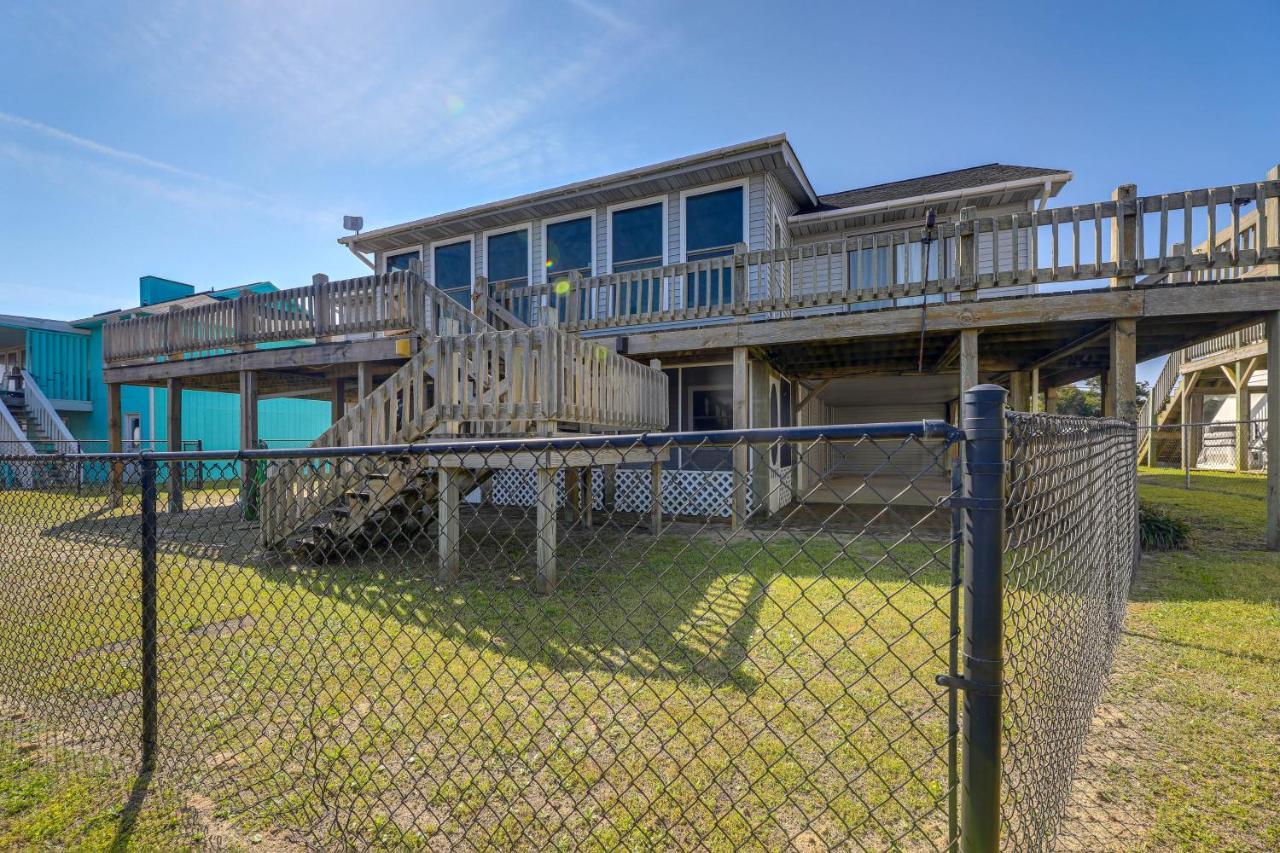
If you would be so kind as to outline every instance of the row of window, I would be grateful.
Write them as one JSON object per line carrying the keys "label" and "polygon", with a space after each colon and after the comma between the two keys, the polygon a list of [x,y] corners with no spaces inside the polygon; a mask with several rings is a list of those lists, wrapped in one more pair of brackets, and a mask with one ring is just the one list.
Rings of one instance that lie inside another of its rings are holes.
{"label": "row of window", "polygon": [[[736,244],[745,242],[745,186],[741,184],[683,196],[683,241],[686,260],[691,261],[732,254]],[[626,272],[663,266],[666,254],[666,202],[662,199],[608,209],[610,272]],[[575,272],[589,277],[594,271],[594,213],[585,213],[544,223],[545,262],[548,280]],[[531,267],[528,227],[483,236],[488,281],[528,284]],[[469,304],[473,265],[471,237],[431,247],[431,275],[434,284],[464,304]],[[385,257],[385,271],[404,270],[421,255],[417,249]]]}

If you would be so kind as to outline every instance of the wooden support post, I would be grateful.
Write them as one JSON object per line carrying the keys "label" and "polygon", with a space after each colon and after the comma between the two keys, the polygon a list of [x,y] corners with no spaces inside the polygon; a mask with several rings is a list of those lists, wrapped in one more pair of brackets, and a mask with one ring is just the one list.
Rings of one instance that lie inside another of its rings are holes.
{"label": "wooden support post", "polygon": [[[109,453],[120,453],[123,449],[121,398],[121,385],[117,383],[107,383],[108,449]],[[123,502],[124,466],[122,462],[113,460],[109,466],[109,508],[120,508]]]}
{"label": "wooden support post", "polygon": [[333,378],[330,382],[331,414],[330,412],[331,424],[335,423],[342,418],[345,413],[345,380],[341,378]]}
{"label": "wooden support post", "polygon": [[462,472],[456,469],[443,468],[438,471],[438,512],[437,516],[439,557],[438,580],[441,585],[448,585],[457,581],[460,571],[460,556],[461,546],[459,513],[461,500],[459,478]]}
{"label": "wooden support post", "polygon": [[565,498],[564,513],[564,520],[567,525],[575,525],[579,519],[580,505],[580,469],[573,467],[564,467]]}
{"label": "wooden support post", "polygon": [[1280,551],[1280,311],[1273,311],[1266,314],[1267,360],[1267,425],[1266,439],[1267,461],[1267,549]]}
{"label": "wooden support post", "polygon": [[959,358],[960,376],[959,399],[963,401],[963,395],[965,391],[979,384],[979,370],[978,329],[965,329],[960,332],[960,351]]}
{"label": "wooden support post", "polygon": [[603,505],[606,516],[611,516],[614,511],[616,503],[616,482],[617,466],[612,464],[603,466]]}
{"label": "wooden support post", "polygon": [[661,534],[662,520],[662,463],[658,461],[653,461],[650,467],[650,484],[651,498],[649,520],[650,531],[656,537]]}
{"label": "wooden support post", "polygon": [[359,362],[357,369],[358,393],[358,401],[366,398],[373,391],[373,364],[370,362]]}
{"label": "wooden support post", "polygon": [[1058,401],[1058,388],[1054,386],[1050,386],[1045,389],[1045,412],[1051,414],[1056,413]]}
{"label": "wooden support post", "polygon": [[974,222],[977,218],[978,210],[973,206],[960,208],[957,242],[957,265],[962,299],[974,299],[977,286],[977,250],[978,241]]}
{"label": "wooden support post", "polygon": [[1136,387],[1136,319],[1125,318],[1112,321],[1109,337],[1109,367],[1106,381],[1107,387],[1105,395],[1111,402],[1113,407],[1107,414],[1131,422],[1137,421]]}
{"label": "wooden support post", "polygon": [[1012,371],[1009,377],[1009,404],[1014,411],[1023,412],[1029,411],[1029,377],[1027,371]]}
{"label": "wooden support post", "polygon": [[[240,450],[255,449],[258,443],[258,376],[255,370],[241,370],[239,374],[240,409]],[[246,459],[241,465],[241,489],[243,517],[247,520],[256,520],[258,516],[258,488],[257,480],[258,466],[256,461]]]}
{"label": "wooden support post", "polygon": [[1030,412],[1037,413],[1042,411],[1040,402],[1041,398],[1040,377],[1040,370],[1037,366],[1030,371]]}
{"label": "wooden support post", "polygon": [[581,489],[582,495],[581,510],[585,528],[593,528],[594,518],[593,512],[594,508],[594,471],[590,465],[582,469],[581,476]]}
{"label": "wooden support post", "polygon": [[1239,473],[1248,470],[1249,443],[1249,432],[1251,416],[1251,395],[1249,384],[1257,362],[1250,360],[1237,362],[1234,367],[1234,376],[1232,382],[1235,389],[1235,418],[1236,422],[1234,431],[1235,469]]}
{"label": "wooden support post", "polygon": [[[182,448],[182,380],[178,378],[169,378],[166,382],[166,412],[168,449],[172,452],[180,452]],[[178,459],[168,463],[168,501],[170,513],[178,513],[183,511],[183,489],[182,474],[184,463]]]}
{"label": "wooden support post", "polygon": [[[734,429],[747,429],[749,425],[749,350],[743,346],[733,349],[732,409]],[[733,464],[731,526],[735,531],[745,524],[747,516],[747,491],[749,487],[748,470],[748,447],[740,442],[734,446],[732,452]]]}
{"label": "wooden support post", "polygon": [[537,524],[537,572],[535,584],[536,591],[541,594],[549,594],[555,590],[557,582],[557,562],[556,558],[557,544],[557,497],[555,469],[547,468],[537,468],[536,516]]}
{"label": "wooden support post", "polygon": [[1117,276],[1111,279],[1111,288],[1133,288],[1136,281],[1136,248],[1137,216],[1135,204],[1137,189],[1135,184],[1126,184],[1118,187],[1112,192],[1112,199],[1117,202],[1117,216],[1112,220],[1111,237],[1111,260],[1117,264]]}

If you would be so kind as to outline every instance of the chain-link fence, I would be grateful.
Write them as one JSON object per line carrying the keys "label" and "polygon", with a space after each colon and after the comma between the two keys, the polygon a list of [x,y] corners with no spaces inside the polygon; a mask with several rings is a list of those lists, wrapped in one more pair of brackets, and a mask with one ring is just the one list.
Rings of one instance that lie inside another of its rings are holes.
{"label": "chain-link fence", "polygon": [[[1003,538],[1005,426],[1002,393],[961,431],[940,422],[631,437],[595,436],[353,449],[75,456],[91,473],[77,490],[49,474],[69,458],[0,458],[0,699],[6,708],[0,732],[57,766],[90,765],[118,774],[121,790],[172,795],[202,837],[332,847],[955,848],[963,831],[974,850],[999,835],[999,765],[1000,728],[1005,735],[1004,837],[1030,845],[1052,838],[1065,809],[1080,729],[1094,706],[1133,555],[1122,495],[1104,496],[1133,484],[1101,475],[1133,444],[1111,425],[1040,416],[1011,422],[1007,549]],[[1069,680],[1052,673],[1079,654]]]}
{"label": "chain-link fence", "polygon": [[1264,418],[1245,421],[1219,420],[1138,427],[1139,464],[1143,466],[1140,481],[1151,484],[1250,497],[1266,497],[1267,423]]}
{"label": "chain-link fence", "polygon": [[[1076,846],[1082,834],[1088,839],[1099,804],[1089,802],[1092,792],[1074,781],[1120,636],[1130,580],[1137,563],[1135,429],[1122,421],[1060,416],[1014,415],[1010,418],[1004,612],[1005,616],[1004,771],[1006,794],[1003,805],[1004,841],[1013,850],[1041,850]],[[1098,849],[1085,842],[1078,849]]]}

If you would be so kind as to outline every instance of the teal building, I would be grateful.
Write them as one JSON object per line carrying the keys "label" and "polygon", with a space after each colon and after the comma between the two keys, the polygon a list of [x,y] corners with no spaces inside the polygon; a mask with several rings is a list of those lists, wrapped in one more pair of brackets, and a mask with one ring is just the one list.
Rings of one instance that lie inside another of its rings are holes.
{"label": "teal building", "polygon": [[[237,298],[243,294],[276,291],[269,281],[198,293],[192,285],[153,276],[141,277],[138,307],[103,313],[71,322],[0,314],[0,452],[32,449],[39,453],[57,448],[60,442],[75,440],[85,452],[106,451],[108,431],[107,391],[103,376],[103,327],[109,320],[151,313],[153,306],[194,305]],[[239,447],[239,395],[208,391],[183,390],[182,419],[184,446],[209,450]],[[259,402],[259,435],[271,447],[305,446],[329,426],[330,406],[323,401],[276,397]],[[125,385],[121,393],[121,419],[125,449],[167,449],[166,407],[166,389]]]}

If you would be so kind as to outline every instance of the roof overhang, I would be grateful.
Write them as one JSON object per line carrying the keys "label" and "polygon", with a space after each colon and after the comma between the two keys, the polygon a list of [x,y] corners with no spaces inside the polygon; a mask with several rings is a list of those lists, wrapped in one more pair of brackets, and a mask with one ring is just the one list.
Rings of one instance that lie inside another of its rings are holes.
{"label": "roof overhang", "polygon": [[34,330],[74,334],[85,334],[82,330],[75,328],[69,323],[65,321],[14,315],[0,314],[0,328],[5,328],[19,330]]}
{"label": "roof overhang", "polygon": [[530,221],[648,197],[766,172],[775,175],[800,206],[815,206],[818,198],[784,133],[551,189],[339,238],[338,242],[360,252],[387,251]]}
{"label": "roof overhang", "polygon": [[853,207],[816,211],[792,215],[787,222],[796,236],[812,235],[885,224],[922,220],[927,210],[932,209],[939,215],[955,214],[965,206],[992,207],[1055,197],[1073,176],[1069,171],[899,199],[894,199]]}

